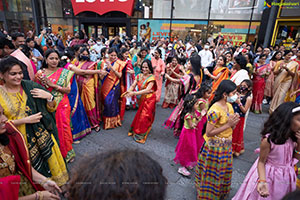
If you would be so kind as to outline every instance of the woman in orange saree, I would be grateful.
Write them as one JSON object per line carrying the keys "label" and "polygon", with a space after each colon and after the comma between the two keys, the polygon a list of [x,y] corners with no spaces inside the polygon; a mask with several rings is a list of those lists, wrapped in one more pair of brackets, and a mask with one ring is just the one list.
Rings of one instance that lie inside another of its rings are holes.
{"label": "woman in orange saree", "polygon": [[[100,123],[101,119],[100,112],[100,92],[98,74],[93,74],[95,75],[84,75],[77,76],[77,81],[80,94],[82,101],[92,128],[93,128],[98,132],[100,129]],[[86,70],[94,70],[97,68],[97,64],[98,63],[89,61],[89,52],[87,48],[82,48],[80,51],[80,57],[79,62],[73,62],[79,69]]]}
{"label": "woman in orange saree", "polygon": [[212,93],[209,99],[209,103],[210,102],[212,101],[214,97],[214,93],[218,87],[221,82],[221,81],[225,80],[229,78],[229,70],[226,66],[226,61],[227,61],[225,56],[221,55],[222,56],[219,56],[215,67],[212,75],[206,68],[204,71],[205,75],[209,76],[212,80],[213,78],[212,89]]}
{"label": "woman in orange saree", "polygon": [[74,72],[59,67],[60,58],[59,53],[55,50],[50,49],[46,51],[45,55],[45,59],[43,63],[42,70],[40,70],[36,77],[36,81],[41,84],[45,86],[50,93],[55,97],[56,105],[56,112],[55,116],[58,133],[60,144],[60,149],[63,156],[67,162],[72,162],[75,157],[75,152],[72,147],[73,139],[71,128],[71,108],[68,96],[71,90],[71,79],[73,78]]}
{"label": "woman in orange saree", "polygon": [[[132,136],[135,141],[139,143],[145,143],[148,135],[151,130],[155,115],[156,101],[156,94],[157,86],[155,78],[153,74],[153,68],[150,60],[144,60],[141,65],[142,67],[142,73],[138,74],[135,81],[130,88],[125,94],[126,97],[141,95],[139,102],[139,108],[132,123],[129,131],[128,136]],[[139,91],[134,91],[137,85]]]}
{"label": "woman in orange saree", "polygon": [[101,90],[101,102],[103,106],[102,116],[103,126],[104,129],[111,129],[122,125],[121,119],[120,112],[122,102],[121,93],[125,92],[124,82],[122,82],[122,73],[126,70],[125,66],[125,62],[118,60],[117,56],[117,52],[115,48],[110,48],[108,53],[109,55],[109,59],[101,62],[101,70],[105,70],[108,71],[108,74],[102,78],[101,83],[102,83]]}

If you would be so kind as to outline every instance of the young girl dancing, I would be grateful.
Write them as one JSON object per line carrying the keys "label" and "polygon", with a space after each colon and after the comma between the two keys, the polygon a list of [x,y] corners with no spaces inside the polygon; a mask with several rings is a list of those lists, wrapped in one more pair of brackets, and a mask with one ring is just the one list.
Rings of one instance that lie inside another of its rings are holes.
{"label": "young girl dancing", "polygon": [[262,137],[260,148],[260,155],[249,171],[243,183],[234,197],[233,200],[238,200],[242,199],[247,200],[280,200],[288,193],[296,190],[296,181],[297,177],[295,171],[294,166],[300,158],[300,108],[299,104],[292,102],[282,103],[272,114],[264,125],[264,128],[261,133]]}
{"label": "young girl dancing", "polygon": [[239,120],[239,115],[234,113],[231,103],[235,102],[238,97],[236,93],[236,84],[229,80],[223,80],[220,84],[215,93],[215,96],[211,104],[212,105],[207,114],[207,121],[206,132],[204,135],[205,142],[199,155],[195,178],[196,179],[197,199],[201,200],[204,199],[225,199],[230,190],[232,171],[232,150],[231,146],[232,142],[232,130]]}
{"label": "young girl dancing", "polygon": [[209,99],[212,93],[212,91],[211,87],[206,84],[202,84],[200,88],[195,94],[198,102],[198,106],[196,111],[197,115],[201,115],[201,119],[196,128],[196,132],[197,150],[197,154],[199,154],[200,150],[204,143],[204,139],[202,134],[203,128],[207,121],[206,113],[207,113],[209,105]]}
{"label": "young girl dancing", "polygon": [[239,90],[239,96],[236,102],[234,103],[233,104],[234,112],[239,114],[240,116],[240,120],[233,131],[232,140],[232,149],[233,155],[238,156],[243,153],[244,153],[244,141],[243,137],[246,118],[247,117],[245,117],[251,106],[252,102],[252,82],[253,81],[245,79],[241,84]]}
{"label": "young girl dancing", "polygon": [[175,163],[177,163],[181,165],[177,172],[185,176],[189,176],[190,172],[186,169],[187,167],[191,168],[195,166],[197,161],[197,156],[198,154],[197,149],[196,128],[200,120],[201,116],[197,114],[198,104],[198,100],[195,95],[188,94],[185,98],[184,101],[184,108],[182,113],[181,114],[181,118],[185,119],[184,120],[184,125],[181,132],[178,143],[175,150],[176,154],[175,158],[174,159]]}

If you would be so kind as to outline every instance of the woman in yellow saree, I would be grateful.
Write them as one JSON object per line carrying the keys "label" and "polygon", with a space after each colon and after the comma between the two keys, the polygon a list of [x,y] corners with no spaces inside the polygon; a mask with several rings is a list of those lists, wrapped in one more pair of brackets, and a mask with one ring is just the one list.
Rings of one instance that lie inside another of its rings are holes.
{"label": "woman in yellow saree", "polygon": [[[77,81],[80,94],[83,103],[92,128],[93,128],[98,132],[100,129],[100,123],[101,119],[100,114],[100,92],[98,74],[94,74],[94,75],[77,76]],[[79,69],[86,70],[94,70],[98,67],[96,62],[89,61],[89,52],[87,48],[81,48],[80,53],[79,62],[75,61],[71,63],[74,63]]]}
{"label": "woman in yellow saree", "polygon": [[24,68],[23,64],[15,58],[10,57],[0,60],[0,74],[4,81],[4,85],[0,86],[0,103],[3,107],[5,116],[18,128],[25,138],[33,168],[45,176],[50,178],[60,186],[65,184],[69,178],[67,172],[65,163],[60,151],[58,142],[59,142],[57,130],[55,121],[54,114],[50,113],[55,111],[56,104],[52,95],[40,85],[31,81],[22,80],[23,77],[22,68]]}
{"label": "woman in yellow saree", "polygon": [[292,84],[293,77],[295,76],[296,70],[298,67],[298,63],[294,61],[290,60],[293,54],[290,50],[286,50],[284,54],[284,60],[278,61],[274,69],[275,80],[274,83],[274,95],[272,100],[271,103],[269,112],[272,113],[279,105],[283,103],[288,92]]}
{"label": "woman in yellow saree", "polygon": [[110,48],[108,52],[109,59],[101,62],[100,66],[102,70],[108,71],[108,74],[102,78],[101,83],[102,83],[101,90],[101,102],[103,106],[102,116],[103,126],[104,129],[111,129],[122,125],[120,114],[120,110],[122,102],[121,95],[125,90],[124,83],[121,78],[123,73],[124,75],[126,69],[125,67],[126,63],[122,61],[118,60],[116,48]]}
{"label": "woman in yellow saree", "polygon": [[229,78],[229,70],[226,66],[226,57],[222,55],[220,56],[219,56],[215,67],[212,75],[206,68],[204,71],[205,75],[209,76],[212,80],[213,78],[212,89],[212,93],[209,99],[209,103],[210,102],[212,101],[214,97],[214,93],[218,87],[220,83],[224,80],[225,80]]}

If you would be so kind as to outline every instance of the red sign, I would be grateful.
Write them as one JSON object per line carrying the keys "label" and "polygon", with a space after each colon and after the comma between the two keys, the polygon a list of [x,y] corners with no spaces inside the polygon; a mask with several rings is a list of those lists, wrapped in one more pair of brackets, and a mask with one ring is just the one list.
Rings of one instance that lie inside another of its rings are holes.
{"label": "red sign", "polygon": [[80,12],[89,11],[95,12],[99,14],[100,15],[102,15],[108,12],[114,11],[118,11],[123,12],[130,16],[132,16],[133,8],[134,4],[134,0],[71,0],[73,8],[74,14],[75,15],[79,14]]}

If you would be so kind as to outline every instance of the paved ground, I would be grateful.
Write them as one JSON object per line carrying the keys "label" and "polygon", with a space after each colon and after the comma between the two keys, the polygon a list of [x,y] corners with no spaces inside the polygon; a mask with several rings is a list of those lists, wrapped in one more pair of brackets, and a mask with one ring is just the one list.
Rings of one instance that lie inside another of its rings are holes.
{"label": "paved ground", "polygon": [[[175,156],[174,150],[178,140],[174,138],[171,130],[168,130],[162,127],[162,124],[172,111],[171,109],[161,109],[161,103],[157,105],[155,122],[146,142],[146,144],[139,144],[134,142],[132,138],[127,136],[127,132],[134,117],[136,111],[127,111],[125,114],[125,119],[122,127],[111,130],[102,130],[98,133],[94,132],[81,140],[80,144],[74,144],[74,148],[77,155],[77,160],[68,167],[71,169],[79,162],[81,157],[110,149],[114,149],[119,148],[123,149],[128,148],[138,149],[148,153],[151,157],[159,162],[163,168],[163,171],[169,182],[167,190],[166,200],[191,200],[196,199],[196,191],[194,187],[194,177],[186,178],[177,173],[178,166],[173,163],[173,159]],[[259,147],[260,139],[260,131],[264,122],[268,116],[266,107],[264,107],[264,114],[258,115],[250,113],[248,120],[244,138],[245,138],[245,153],[238,158],[234,158],[233,167],[232,188],[229,199],[231,199],[237,191],[248,171],[258,156],[254,154],[254,150]]]}

